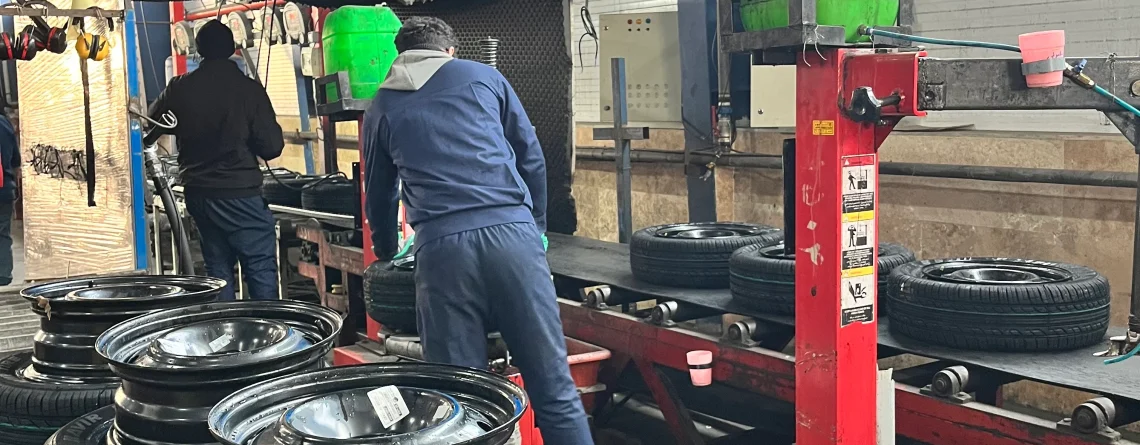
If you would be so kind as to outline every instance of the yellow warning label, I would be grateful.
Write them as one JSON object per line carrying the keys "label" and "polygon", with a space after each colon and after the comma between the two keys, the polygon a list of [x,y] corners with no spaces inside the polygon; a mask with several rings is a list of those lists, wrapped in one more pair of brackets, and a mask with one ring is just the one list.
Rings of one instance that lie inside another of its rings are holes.
{"label": "yellow warning label", "polygon": [[846,223],[851,222],[862,221],[866,221],[874,219],[876,213],[872,210],[865,211],[846,213],[842,213],[842,222]]}
{"label": "yellow warning label", "polygon": [[873,274],[873,267],[857,267],[859,268],[848,269],[842,270],[842,278],[849,278],[862,276],[869,275]]}
{"label": "yellow warning label", "polygon": [[835,132],[835,120],[813,120],[812,127],[812,134],[816,136],[834,136]]}

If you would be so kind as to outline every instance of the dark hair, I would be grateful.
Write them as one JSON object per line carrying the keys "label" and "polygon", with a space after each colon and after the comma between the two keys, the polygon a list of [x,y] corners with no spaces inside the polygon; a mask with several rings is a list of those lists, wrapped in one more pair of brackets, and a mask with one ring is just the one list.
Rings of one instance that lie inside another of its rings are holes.
{"label": "dark hair", "polygon": [[395,39],[395,44],[399,53],[411,50],[426,50],[447,51],[451,48],[458,46],[457,40],[451,27],[442,20],[434,17],[412,17],[405,20]]}

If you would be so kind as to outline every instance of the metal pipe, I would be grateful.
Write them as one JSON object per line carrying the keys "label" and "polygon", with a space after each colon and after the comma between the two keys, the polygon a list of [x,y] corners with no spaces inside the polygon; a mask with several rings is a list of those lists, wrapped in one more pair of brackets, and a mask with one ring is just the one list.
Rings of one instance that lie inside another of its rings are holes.
{"label": "metal pipe", "polygon": [[235,4],[228,6],[224,6],[220,8],[208,8],[186,14],[184,21],[192,21],[207,18],[211,18],[223,16],[232,12],[247,11],[262,9],[273,3],[279,6],[286,4],[286,0],[278,0],[275,2],[265,1],[261,1],[246,3]]}
{"label": "metal pipe", "polygon": [[795,181],[795,151],[796,147],[795,139],[791,138],[783,140],[783,211],[784,233],[784,254],[790,256],[795,254],[795,229],[796,211],[795,192],[796,188]]}
{"label": "metal pipe", "polygon": [[[1140,275],[1136,272],[1140,271],[1140,187],[1137,187],[1136,207],[1133,214],[1137,216],[1134,226],[1134,243],[1132,284],[1131,293],[1129,323],[1129,331],[1134,332],[1140,332]],[[1138,170],[1138,180],[1140,180],[1140,170]],[[1137,167],[1140,168],[1140,162]]]}
{"label": "metal pipe", "polygon": [[[998,167],[963,165],[885,162],[880,164],[881,175],[966,179],[1000,182],[1033,183],[1124,188],[1137,188],[1137,177],[1132,173],[1010,167]],[[725,167],[782,169],[781,156],[761,155],[739,155],[727,154],[716,160],[717,165]],[[684,163],[684,155],[680,152],[666,152],[646,150],[632,150],[631,162],[644,163]],[[610,161],[614,159],[613,148],[591,148],[577,147],[576,159],[591,161]],[[714,160],[713,155],[704,153],[693,153],[692,162],[702,164]]]}
{"label": "metal pipe", "polygon": [[616,183],[619,242],[623,244],[629,244],[632,234],[632,219],[631,150],[631,141],[623,136],[628,117],[626,86],[626,67],[624,58],[613,58],[611,62],[613,99],[613,138],[618,149],[614,158],[616,170],[617,185]]}

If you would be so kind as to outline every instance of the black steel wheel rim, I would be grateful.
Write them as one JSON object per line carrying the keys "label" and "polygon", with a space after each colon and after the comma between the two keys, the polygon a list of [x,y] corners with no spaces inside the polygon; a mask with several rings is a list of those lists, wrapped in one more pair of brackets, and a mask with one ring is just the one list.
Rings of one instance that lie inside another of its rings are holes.
{"label": "black steel wheel rim", "polygon": [[96,339],[103,331],[120,322],[151,311],[184,305],[213,301],[226,283],[222,279],[194,276],[116,276],[58,281],[31,286],[22,290],[21,294],[41,318],[40,327],[33,340],[32,364],[18,373],[25,379],[42,383],[73,384],[95,384],[112,383],[118,380],[95,350]]}
{"label": "black steel wheel rim", "polygon": [[392,266],[397,269],[405,271],[414,271],[415,265],[415,255],[409,255],[404,257],[396,259],[392,261]]}
{"label": "black steel wheel rim", "polygon": [[[241,389],[217,403],[209,413],[210,432],[224,445],[357,445],[482,444],[499,445],[509,439],[528,402],[524,391],[501,376],[486,371],[443,365],[407,362],[340,367],[282,377]],[[404,421],[384,430],[366,396],[368,392],[386,386],[397,387],[412,412]],[[299,413],[305,413],[304,427],[297,427]]]}
{"label": "black steel wheel rim", "polygon": [[692,223],[688,224],[675,224],[660,228],[654,232],[654,236],[665,238],[690,239],[712,239],[735,238],[759,235],[772,230],[763,227],[745,224],[727,223]]}
{"label": "black steel wheel rim", "polygon": [[795,257],[794,251],[791,255],[785,252],[785,245],[783,241],[778,243],[762,247],[759,250],[760,255],[769,258],[785,260],[794,261]]}
{"label": "black steel wheel rim", "polygon": [[96,349],[123,383],[115,398],[116,421],[109,436],[109,443],[119,445],[199,444],[213,441],[206,424],[208,410],[219,400],[243,387],[285,375],[319,369],[335,343],[342,325],[341,316],[333,310],[317,305],[293,301],[239,301],[210,303],[164,310],[134,318],[108,329],[96,341]]}
{"label": "black steel wheel rim", "polygon": [[923,267],[921,272],[926,278],[937,281],[983,285],[1019,285],[1064,282],[1073,279],[1072,273],[1051,263],[1025,260],[1007,259],[969,259],[935,263]]}

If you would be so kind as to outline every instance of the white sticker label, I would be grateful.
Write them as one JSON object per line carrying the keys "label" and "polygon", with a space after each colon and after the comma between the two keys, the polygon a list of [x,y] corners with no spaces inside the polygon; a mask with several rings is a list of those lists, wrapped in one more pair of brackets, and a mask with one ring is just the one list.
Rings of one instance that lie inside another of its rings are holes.
{"label": "white sticker label", "polygon": [[874,320],[874,304],[876,297],[876,281],[874,275],[864,275],[855,277],[845,277],[841,279],[841,327],[849,324],[858,322],[867,323]]}
{"label": "white sticker label", "polygon": [[228,333],[224,333],[224,334],[210,342],[208,344],[212,352],[217,352],[230,344],[233,339],[232,335]]}
{"label": "white sticker label", "polygon": [[371,403],[375,413],[381,422],[382,426],[386,429],[408,416],[410,412],[398,388],[394,386],[385,386],[368,392],[367,395]]}
{"label": "white sticker label", "polygon": [[185,347],[185,345],[181,343],[165,339],[158,339],[159,344],[161,345],[163,349],[172,354],[186,356],[190,354],[189,349]]}

